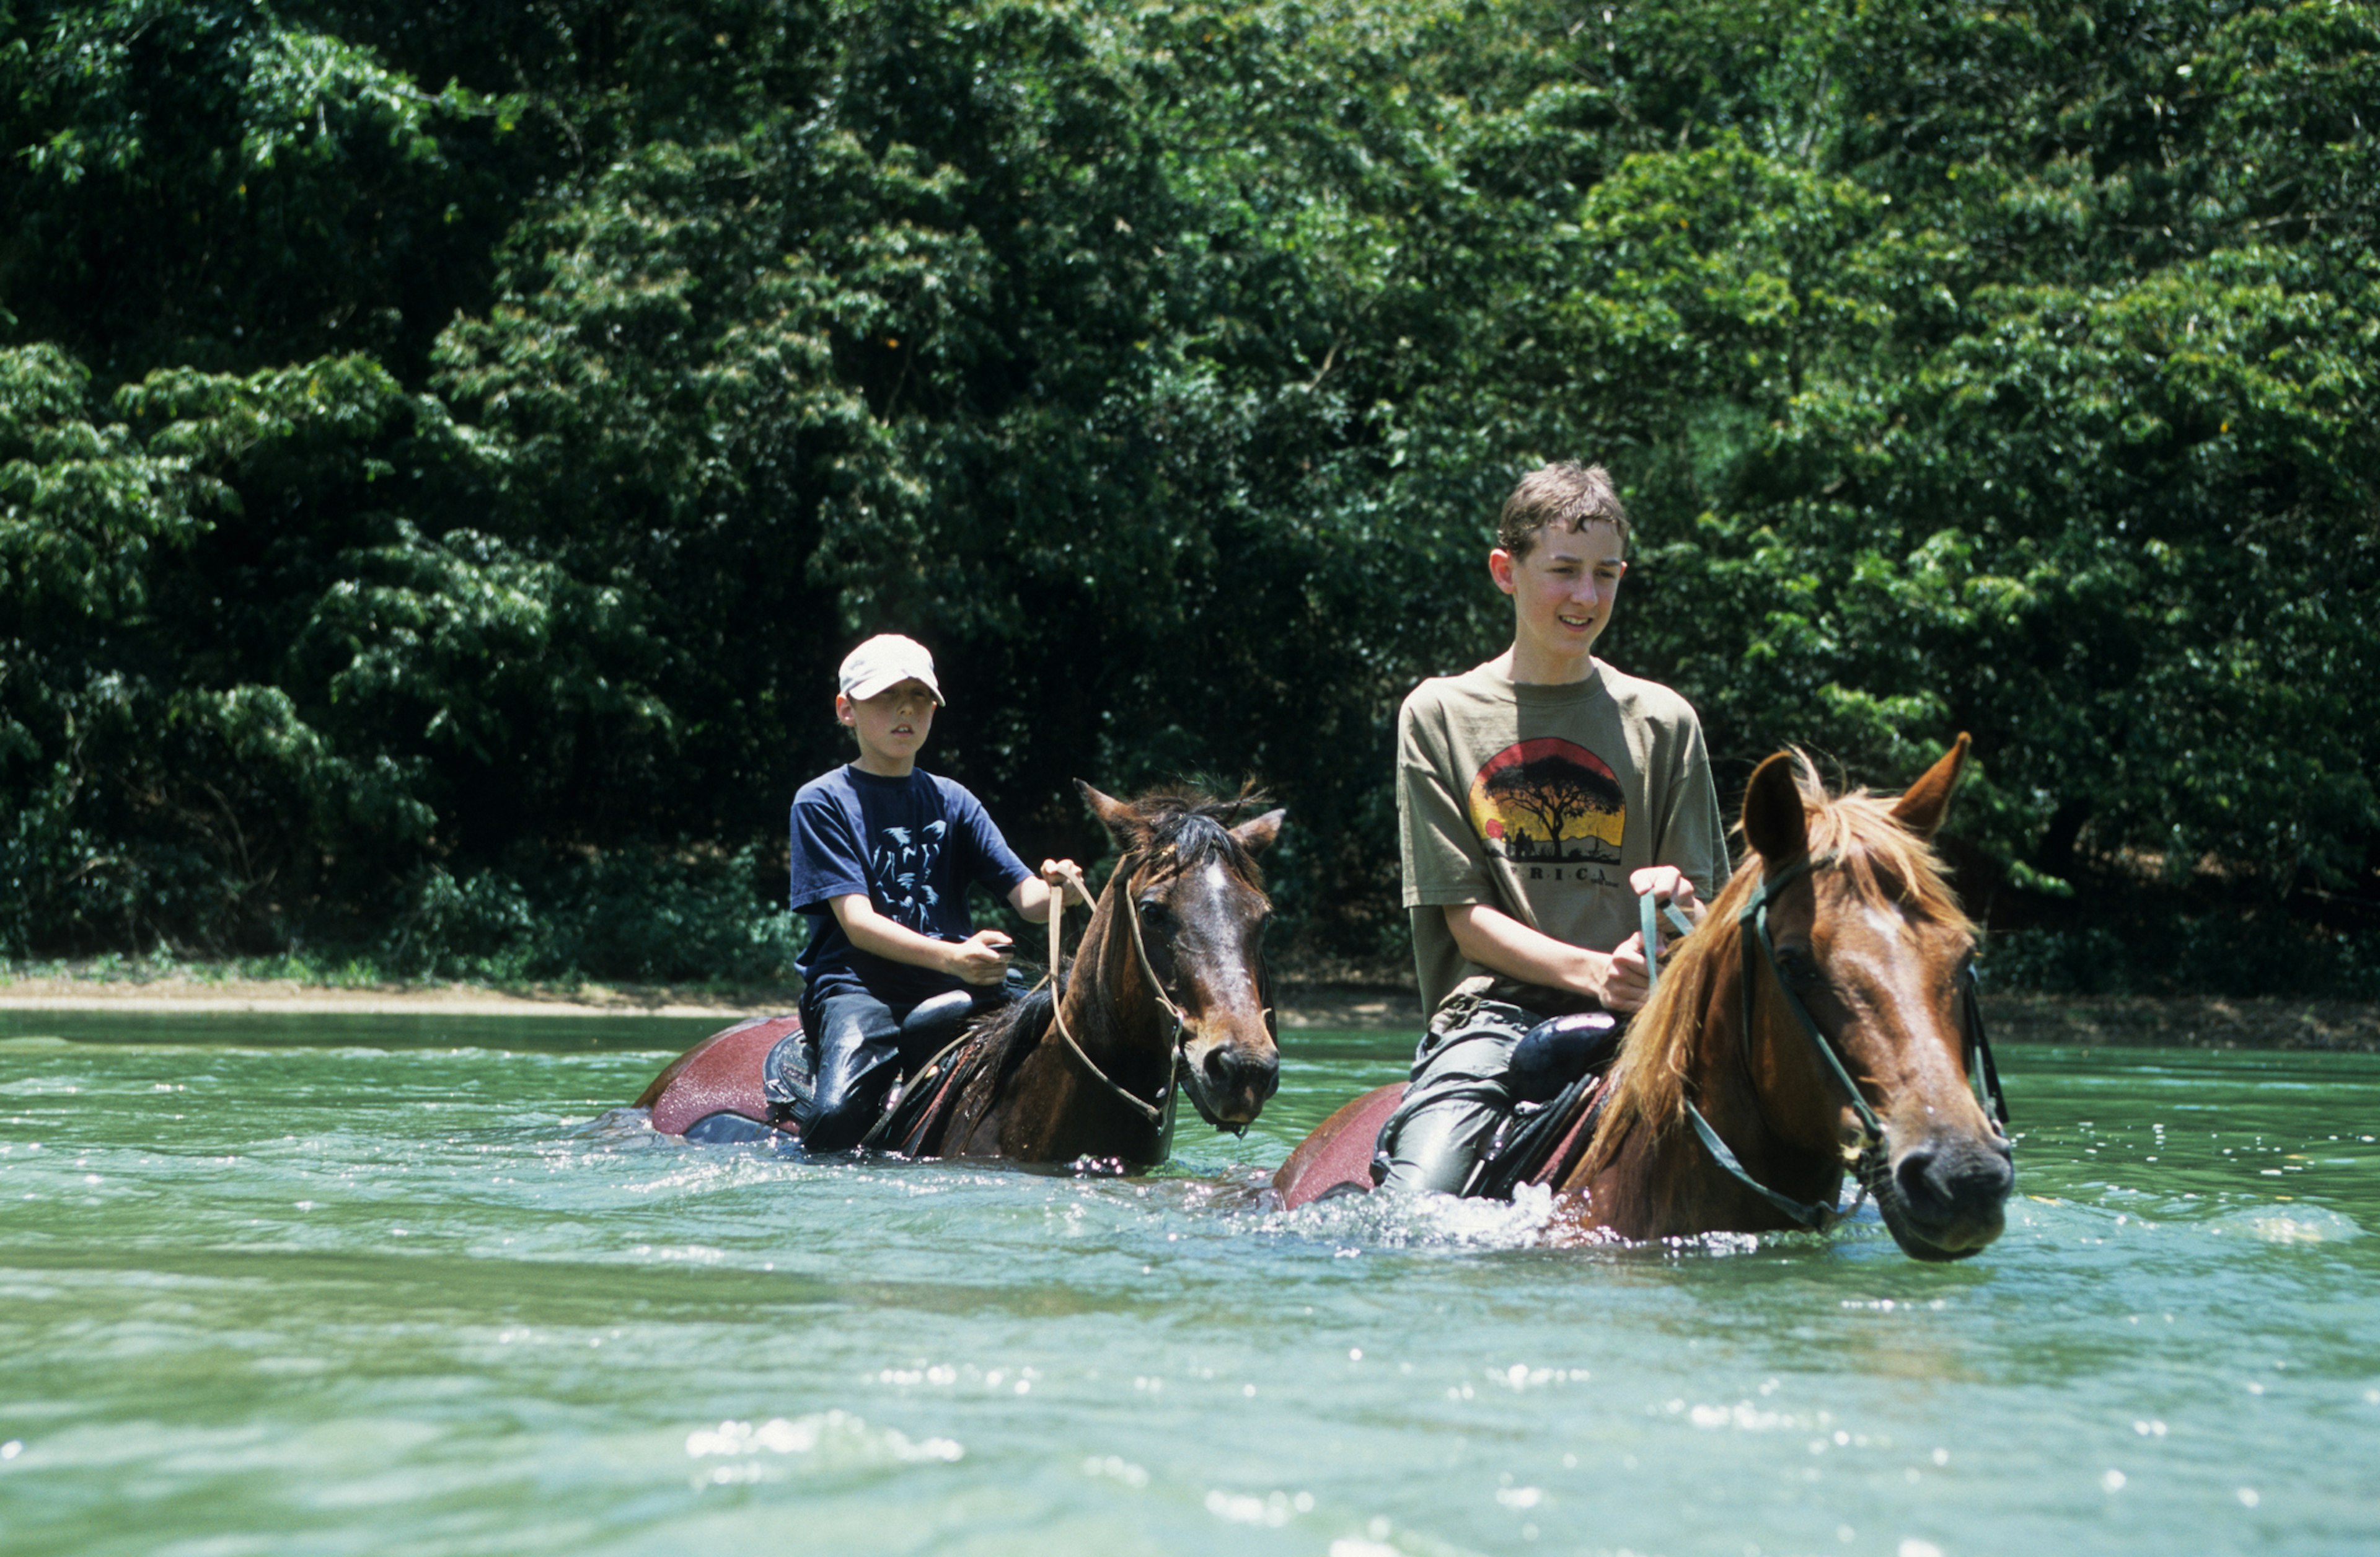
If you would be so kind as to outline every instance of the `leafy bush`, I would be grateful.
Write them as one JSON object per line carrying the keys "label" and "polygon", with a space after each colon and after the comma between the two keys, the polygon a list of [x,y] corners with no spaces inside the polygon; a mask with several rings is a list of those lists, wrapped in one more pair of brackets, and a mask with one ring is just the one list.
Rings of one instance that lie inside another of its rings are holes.
{"label": "leafy bush", "polygon": [[[1591,8],[1432,0],[1125,7],[1099,0],[705,0],[689,7],[43,1],[0,15],[0,838],[10,950],[381,948],[410,967],[625,972],[777,967],[787,942],[758,862],[795,785],[845,754],[826,712],[832,665],[857,634],[898,627],[939,651],[951,697],[929,761],[978,789],[1025,854],[1099,852],[1068,780],[1123,789],[1193,770],[1258,773],[1293,812],[1275,876],[1293,941],[1354,958],[1398,945],[1390,722],[1413,681],[1492,653],[1510,623],[1479,563],[1501,492],[1541,458],[1604,458],[1639,518],[1640,553],[1607,653],[1696,700],[1727,785],[1787,741],[1822,748],[1854,780],[1894,785],[1964,728],[1983,757],[1953,841],[2004,930],[2069,933],[2043,905],[2127,851],[2217,864],[2242,904],[2306,937],[2350,935],[2380,892],[2380,642],[2365,618],[2380,586],[2380,45],[2371,6],[2109,0],[2057,7],[1689,0]],[[2304,978],[2356,981],[2366,963],[2309,955]],[[2119,933],[2154,967],[2166,932],[2137,918]]]}
{"label": "leafy bush", "polygon": [[793,983],[805,927],[783,906],[768,907],[765,887],[782,875],[782,856],[749,848],[733,855],[625,850],[531,873],[532,887],[497,870],[481,870],[459,882],[442,868],[429,868],[412,882],[377,961],[400,975],[509,981],[600,977],[647,982]]}

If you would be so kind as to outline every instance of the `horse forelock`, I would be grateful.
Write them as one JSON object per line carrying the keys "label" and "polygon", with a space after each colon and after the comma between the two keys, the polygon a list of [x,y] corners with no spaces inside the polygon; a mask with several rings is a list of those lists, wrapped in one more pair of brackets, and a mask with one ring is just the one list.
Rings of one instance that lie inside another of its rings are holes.
{"label": "horse forelock", "polygon": [[1240,814],[1262,804],[1265,797],[1251,785],[1226,798],[1189,788],[1160,789],[1127,801],[1128,822],[1135,834],[1132,863],[1169,878],[1215,860],[1261,891],[1262,876],[1255,857],[1229,830]]}
{"label": "horse forelock", "polygon": [[[1749,851],[1696,930],[1667,963],[1653,999],[1636,1015],[1614,1069],[1604,1121],[1580,1169],[1580,1179],[1605,1167],[1633,1124],[1643,1123],[1663,1132],[1683,1117],[1685,1078],[1698,1030],[1697,1016],[1710,1006],[1709,991],[1742,977],[1740,917],[1765,877],[1761,857]],[[1892,801],[1864,789],[1829,797],[1806,757],[1796,751],[1796,779],[1804,801],[1810,852],[1815,858],[1834,857],[1834,867],[1863,904],[1893,906],[1907,916],[1972,933],[1972,924],[1950,889],[1936,849],[1892,817]]]}
{"label": "horse forelock", "polygon": [[1892,905],[1910,916],[1971,933],[1973,927],[1945,876],[1942,860],[1931,843],[1904,827],[1892,814],[1893,800],[1863,789],[1828,799],[1821,791],[1809,818],[1811,852],[1818,857],[1833,856],[1859,899],[1876,906]]}

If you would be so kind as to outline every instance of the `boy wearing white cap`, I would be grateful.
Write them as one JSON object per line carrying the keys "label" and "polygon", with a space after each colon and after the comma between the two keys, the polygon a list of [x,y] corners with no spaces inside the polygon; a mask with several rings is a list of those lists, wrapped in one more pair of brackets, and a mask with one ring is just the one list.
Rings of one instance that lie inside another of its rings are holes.
{"label": "boy wearing white cap", "polygon": [[[786,1077],[783,1101],[810,1151],[841,1150],[858,1143],[903,1066],[929,1055],[903,1052],[905,1026],[910,1048],[920,1050],[918,1007],[950,1005],[954,1016],[1005,999],[1010,938],[998,930],[975,931],[965,900],[972,882],[1000,894],[1030,922],[1047,921],[1051,887],[1063,882],[1086,902],[1074,861],[1046,861],[1038,877],[1013,853],[979,802],[963,785],[918,770],[915,762],[942,700],[929,651],[908,638],[887,633],[853,649],[841,666],[835,713],[856,737],[858,757],[802,786],[792,809],[791,904],[813,922],[802,955],[805,1075]],[[929,1045],[937,1048],[953,1025],[936,1020]]]}

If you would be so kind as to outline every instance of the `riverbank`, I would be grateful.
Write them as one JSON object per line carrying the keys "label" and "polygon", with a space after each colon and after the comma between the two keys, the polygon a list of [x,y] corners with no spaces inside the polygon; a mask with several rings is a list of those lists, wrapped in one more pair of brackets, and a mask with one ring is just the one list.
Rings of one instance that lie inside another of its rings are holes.
{"label": "riverbank", "polygon": [[448,1015],[461,1016],[668,1016],[731,1018],[791,1009],[799,996],[796,989],[577,983],[503,985],[397,981],[324,982],[293,978],[259,978],[176,971],[160,974],[85,975],[70,972],[0,978],[0,1010],[201,1014],[276,1013],[290,1015]]}
{"label": "riverbank", "polygon": [[[179,968],[152,972],[131,968],[80,969],[53,965],[37,972],[0,976],[0,1010],[467,1016],[586,1017],[609,1016],[736,1018],[793,1009],[799,992],[792,987],[694,986],[574,983],[505,985],[260,978]],[[2087,1047],[2173,1047],[2380,1052],[2380,1003],[2204,997],[2095,997],[2018,993],[1986,996],[1986,1021],[1997,1040]],[[1423,1016],[1413,991],[1372,984],[1281,980],[1279,1016],[1283,1028],[1418,1032]]]}
{"label": "riverbank", "polygon": [[[799,993],[794,987],[692,986],[578,983],[504,985],[390,981],[339,983],[174,971],[161,974],[53,972],[0,979],[0,1010],[201,1014],[277,1013],[288,1015],[448,1015],[460,1016],[585,1017],[604,1016],[737,1018],[792,1010]],[[1278,1013],[1283,1028],[1396,1031],[1418,1030],[1421,1013],[1411,991],[1331,984],[1287,987]]]}

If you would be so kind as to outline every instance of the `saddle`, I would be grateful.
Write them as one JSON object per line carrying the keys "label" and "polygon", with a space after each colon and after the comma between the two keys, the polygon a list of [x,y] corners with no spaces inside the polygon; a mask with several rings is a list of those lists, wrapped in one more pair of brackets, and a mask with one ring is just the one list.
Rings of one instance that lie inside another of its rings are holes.
{"label": "saddle", "polygon": [[1507,1070],[1507,1085],[1518,1101],[1513,1113],[1499,1125],[1463,1194],[1467,1198],[1509,1199],[1521,1184],[1556,1184],[1573,1168],[1593,1133],[1594,1122],[1607,1095],[1606,1079],[1620,1045],[1625,1025],[1608,1012],[1593,1011],[1552,1018],[1533,1028],[1515,1048]]}
{"label": "saddle", "polygon": [[[898,1040],[905,1074],[884,1096],[876,1119],[858,1143],[860,1150],[889,1151],[914,1157],[938,1154],[943,1136],[971,1082],[996,1062],[1002,1046],[971,1021],[978,1009],[969,991],[953,991],[921,1003],[903,1020]],[[774,1044],[762,1065],[762,1085],[771,1129],[798,1137],[793,1108],[797,1099],[807,1100],[811,1094],[810,1050],[798,1030]]]}
{"label": "saddle", "polygon": [[[1574,1168],[1588,1143],[1606,1094],[1605,1078],[1620,1047],[1621,1023],[1607,1013],[1586,1012],[1552,1018],[1529,1029],[1507,1063],[1504,1086],[1518,1106],[1495,1130],[1462,1192],[1468,1197],[1509,1198],[1521,1184],[1557,1184]],[[1382,1086],[1349,1101],[1307,1136],[1272,1178],[1284,1208],[1291,1210],[1320,1199],[1372,1192],[1386,1166],[1376,1152],[1380,1131],[1402,1101],[1407,1087],[1402,1082]]]}
{"label": "saddle", "polygon": [[[655,1130],[704,1144],[746,1144],[799,1137],[792,1104],[811,1092],[810,1057],[799,1017],[791,1014],[746,1021],[713,1037],[667,1070],[638,1101],[650,1109]],[[962,991],[922,1003],[904,1022],[899,1043],[905,1058],[926,1054],[888,1094],[861,1146],[915,1156],[936,1153],[968,1085],[999,1061],[999,1044],[964,1032],[975,1012],[971,996]]]}
{"label": "saddle", "polygon": [[977,1081],[1002,1062],[1005,1046],[985,1028],[976,1026],[953,1040],[892,1089],[886,1098],[881,1115],[861,1140],[861,1149],[886,1150],[911,1157],[941,1155],[946,1135]]}

